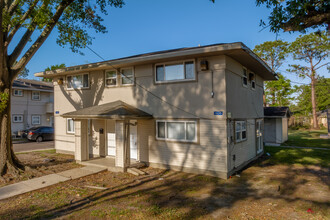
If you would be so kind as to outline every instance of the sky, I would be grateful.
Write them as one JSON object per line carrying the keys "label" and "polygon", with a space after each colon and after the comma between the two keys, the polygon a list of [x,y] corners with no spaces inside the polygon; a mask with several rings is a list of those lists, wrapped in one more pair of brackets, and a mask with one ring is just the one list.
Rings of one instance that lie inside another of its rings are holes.
{"label": "sky", "polygon": [[[94,38],[93,43],[90,47],[102,57],[107,60],[155,51],[220,43],[242,42],[252,49],[257,45],[267,41],[272,41],[277,39],[281,39],[289,42],[294,41],[297,36],[301,33],[281,33],[277,36],[268,29],[263,30],[259,25],[261,19],[266,20],[271,11],[263,6],[257,7],[254,0],[216,0],[216,4],[208,0],[126,0],[123,8],[110,8],[108,15],[103,16],[104,20],[104,24],[109,32],[105,34],[97,34],[93,31],[89,32]],[[71,66],[101,61],[103,60],[86,48],[81,51],[85,54],[74,53],[67,47],[62,48],[56,44],[57,31],[53,32],[39,50],[30,61],[27,66],[29,70],[29,78],[38,79],[32,74],[42,71],[49,66],[63,63],[67,66]],[[293,81],[309,83],[307,79],[302,81],[296,76],[286,73],[283,74],[288,77]],[[322,70],[322,75],[328,74],[326,70]]]}

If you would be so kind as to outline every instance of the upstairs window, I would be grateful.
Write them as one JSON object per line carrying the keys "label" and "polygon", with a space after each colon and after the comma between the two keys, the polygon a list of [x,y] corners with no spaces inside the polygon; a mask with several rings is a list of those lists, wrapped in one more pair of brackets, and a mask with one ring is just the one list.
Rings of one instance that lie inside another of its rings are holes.
{"label": "upstairs window", "polygon": [[22,123],[23,121],[23,115],[13,115],[13,123]]}
{"label": "upstairs window", "polygon": [[15,96],[23,96],[23,90],[14,89],[13,94]]}
{"label": "upstairs window", "polygon": [[245,140],[247,139],[246,128],[246,121],[236,121],[235,124],[235,138],[236,142],[240,142]]}
{"label": "upstairs window", "polygon": [[31,96],[32,100],[36,100],[36,101],[40,100],[40,91],[32,91],[32,98]]}
{"label": "upstairs window", "polygon": [[244,87],[247,87],[248,81],[247,75],[247,71],[244,67],[243,70],[243,72],[242,83]]}
{"label": "upstairs window", "polygon": [[105,76],[106,86],[116,86],[117,84],[117,71],[106,71]]}
{"label": "upstairs window", "polygon": [[76,89],[85,88],[89,88],[89,75],[87,74],[83,74],[79,75],[67,76],[67,88],[70,89]]}
{"label": "upstairs window", "polygon": [[254,89],[256,88],[255,78],[255,74],[253,73],[249,73],[249,79],[251,84],[251,88]]}
{"label": "upstairs window", "polygon": [[177,141],[192,142],[196,142],[197,140],[197,128],[196,121],[157,121],[156,127],[157,131],[156,130],[157,135],[157,139],[162,140],[172,140]]}
{"label": "upstairs window", "polygon": [[134,83],[134,73],[133,68],[125,68],[121,69],[121,84],[124,85],[133,85]]}
{"label": "upstairs window", "polygon": [[194,80],[195,78],[195,66],[193,61],[185,61],[185,62],[169,64],[160,64],[156,65],[156,82],[177,81],[190,80]]}

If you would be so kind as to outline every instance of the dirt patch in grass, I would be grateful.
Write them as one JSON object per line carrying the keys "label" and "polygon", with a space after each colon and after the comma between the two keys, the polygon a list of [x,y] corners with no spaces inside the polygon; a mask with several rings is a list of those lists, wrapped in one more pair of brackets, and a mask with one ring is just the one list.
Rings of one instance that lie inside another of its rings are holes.
{"label": "dirt patch in grass", "polygon": [[[36,219],[40,218],[79,219],[210,219],[330,219],[330,175],[329,168],[314,166],[292,165],[272,165],[266,162],[261,161],[243,171],[239,177],[235,176],[231,179],[225,180],[207,176],[149,168],[143,169],[149,175],[137,177],[127,173],[118,173],[104,172],[83,178],[62,183],[43,189],[8,199],[0,201],[0,219],[19,219],[23,218]],[[103,186],[107,189],[101,190],[86,187],[87,186]]]}
{"label": "dirt patch in grass", "polygon": [[25,165],[31,168],[22,173],[18,176],[8,175],[3,176],[5,181],[0,180],[0,187],[10,184],[25,180],[50,174],[56,173],[75,168],[82,166],[75,163],[74,157],[72,155],[68,155],[55,153],[55,150],[49,150],[47,151],[43,151],[24,153],[20,153],[16,154],[20,161]]}

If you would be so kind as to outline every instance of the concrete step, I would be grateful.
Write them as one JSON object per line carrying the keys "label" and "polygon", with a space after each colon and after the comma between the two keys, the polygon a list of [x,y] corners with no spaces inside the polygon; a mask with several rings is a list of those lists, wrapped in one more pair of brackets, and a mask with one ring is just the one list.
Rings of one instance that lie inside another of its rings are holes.
{"label": "concrete step", "polygon": [[133,167],[134,168],[129,168],[128,167],[127,172],[137,176],[142,175],[146,175],[147,173],[138,169]]}

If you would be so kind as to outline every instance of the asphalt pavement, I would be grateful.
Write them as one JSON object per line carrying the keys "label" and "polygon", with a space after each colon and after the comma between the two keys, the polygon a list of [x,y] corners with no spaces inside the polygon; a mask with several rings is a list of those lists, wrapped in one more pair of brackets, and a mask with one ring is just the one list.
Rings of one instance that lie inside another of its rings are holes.
{"label": "asphalt pavement", "polygon": [[17,143],[14,142],[13,146],[14,152],[23,152],[28,151],[41,150],[54,149],[54,141],[50,141],[38,142],[40,143],[33,141],[27,141],[29,142]]}

